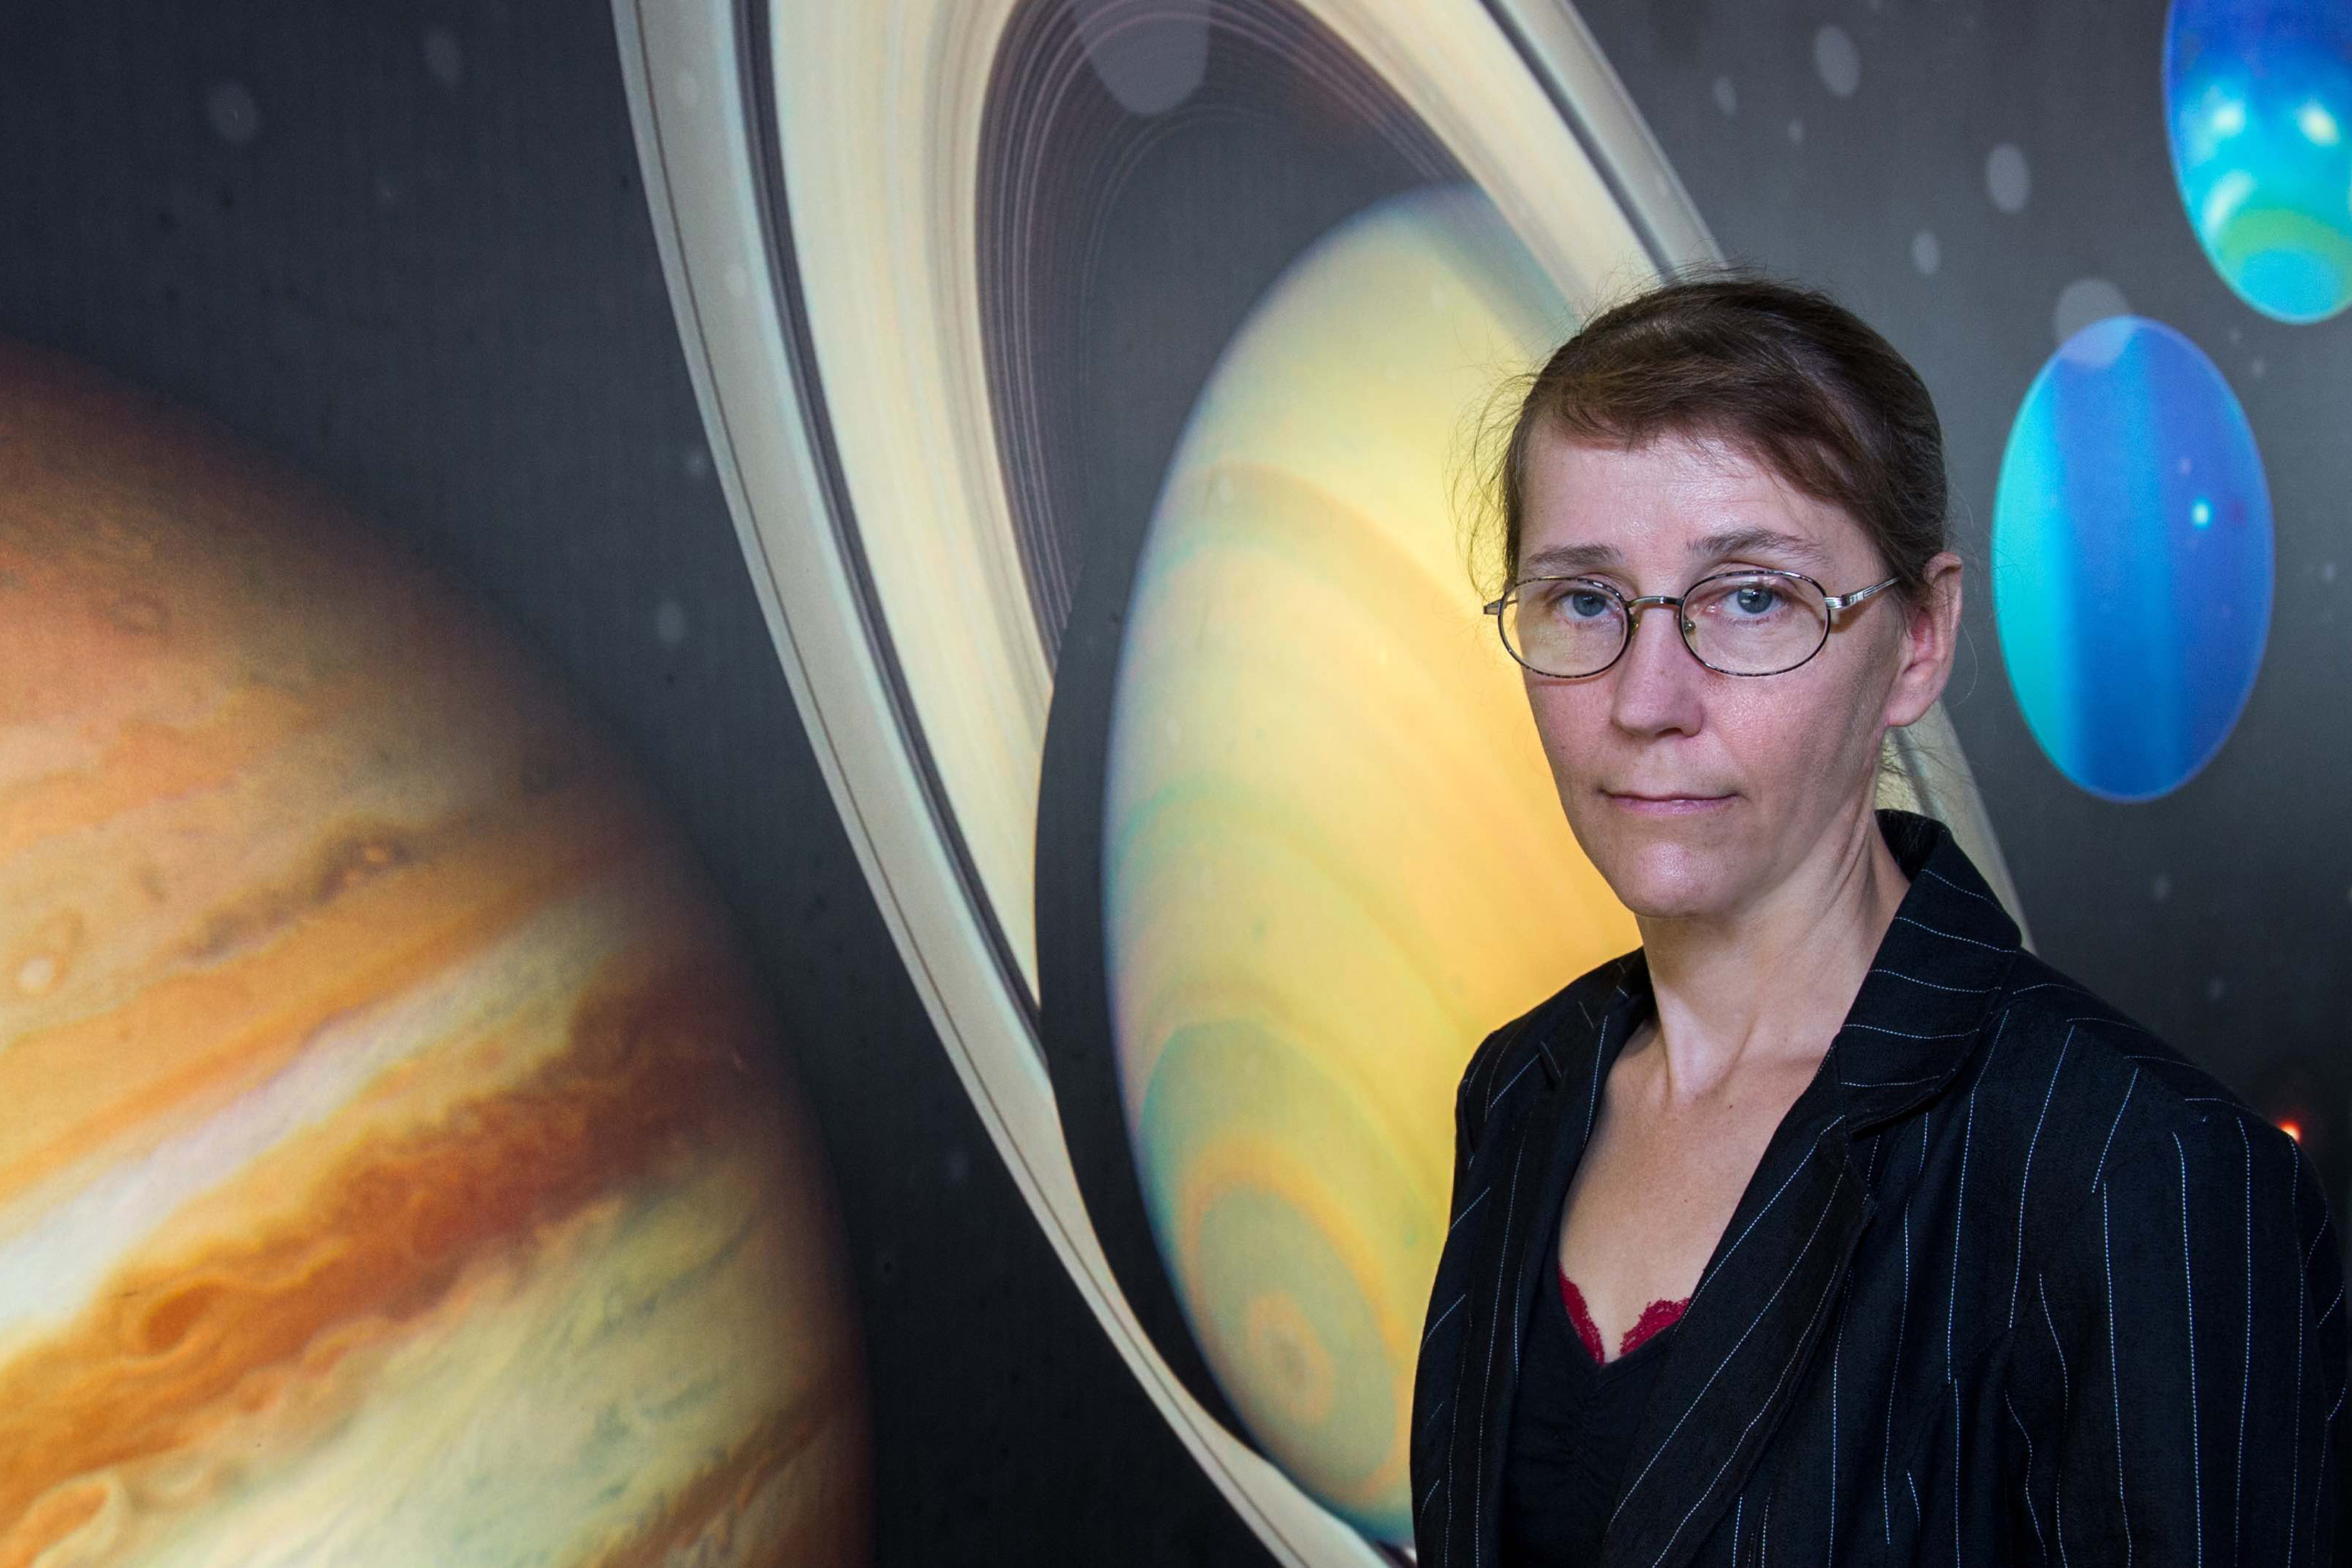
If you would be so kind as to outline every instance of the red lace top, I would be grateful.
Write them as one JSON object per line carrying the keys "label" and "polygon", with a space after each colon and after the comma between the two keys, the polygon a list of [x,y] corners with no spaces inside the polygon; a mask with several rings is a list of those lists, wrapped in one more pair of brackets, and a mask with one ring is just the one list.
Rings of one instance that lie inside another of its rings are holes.
{"label": "red lace top", "polygon": [[[1688,1304],[1689,1297],[1678,1300],[1654,1299],[1642,1311],[1635,1323],[1622,1334],[1617,1354],[1622,1356],[1632,1352],[1646,1340],[1677,1321]],[[1602,1338],[1579,1289],[1563,1270],[1559,1275],[1560,1293],[1579,1338],[1596,1363],[1605,1363]]]}

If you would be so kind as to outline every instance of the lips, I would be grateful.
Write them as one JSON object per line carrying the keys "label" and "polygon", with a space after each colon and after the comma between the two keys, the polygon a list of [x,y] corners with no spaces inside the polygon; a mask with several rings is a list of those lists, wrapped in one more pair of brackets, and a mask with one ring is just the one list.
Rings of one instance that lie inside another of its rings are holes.
{"label": "lips", "polygon": [[1601,792],[1615,798],[1630,801],[1661,803],[1678,801],[1708,801],[1728,798],[1728,792],[1718,794],[1680,791],[1661,792],[1609,790],[1605,788]]}
{"label": "lips", "polygon": [[1604,795],[1621,809],[1644,816],[1663,816],[1701,813],[1721,808],[1733,798],[1730,795],[1710,795],[1604,791]]}

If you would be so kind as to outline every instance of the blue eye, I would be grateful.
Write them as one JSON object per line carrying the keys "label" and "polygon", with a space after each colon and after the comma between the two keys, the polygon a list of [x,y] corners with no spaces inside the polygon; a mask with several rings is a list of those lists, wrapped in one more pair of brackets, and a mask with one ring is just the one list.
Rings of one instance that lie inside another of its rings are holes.
{"label": "blue eye", "polygon": [[1589,589],[1571,590],[1562,597],[1571,616],[1580,618],[1597,618],[1610,614],[1613,608],[1612,601],[1606,595]]}
{"label": "blue eye", "polygon": [[1739,615],[1756,616],[1767,615],[1780,607],[1783,598],[1778,589],[1765,584],[1751,583],[1736,587],[1728,597]]}

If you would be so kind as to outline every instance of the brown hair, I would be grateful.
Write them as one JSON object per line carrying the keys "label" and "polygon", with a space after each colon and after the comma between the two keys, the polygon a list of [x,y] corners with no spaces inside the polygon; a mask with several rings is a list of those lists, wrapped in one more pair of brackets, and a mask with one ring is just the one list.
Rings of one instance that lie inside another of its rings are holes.
{"label": "brown hair", "polygon": [[[1532,374],[1509,383],[1497,396],[1508,426],[1484,474],[1487,510],[1500,515],[1505,583],[1517,578],[1524,518],[1526,458],[1536,434],[1548,431],[1581,442],[1636,447],[1657,436],[1715,437],[1743,449],[1798,490],[1843,510],[1862,527],[1898,581],[1896,591],[1916,604],[1924,599],[1926,563],[1947,545],[1947,485],[1939,420],[1921,377],[1882,335],[1823,293],[1743,268],[1718,268],[1683,275],[1593,315]],[[1503,423],[1490,419],[1484,444],[1492,452]],[[1516,411],[1507,411],[1507,397],[1524,384]]]}

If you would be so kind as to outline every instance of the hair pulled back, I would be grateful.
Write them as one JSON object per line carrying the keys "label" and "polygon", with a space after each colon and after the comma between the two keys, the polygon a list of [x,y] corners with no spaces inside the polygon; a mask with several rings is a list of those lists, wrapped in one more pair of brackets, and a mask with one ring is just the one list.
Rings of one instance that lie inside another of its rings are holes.
{"label": "hair pulled back", "polygon": [[1632,448],[1661,436],[1719,438],[1753,458],[1797,490],[1841,509],[1864,531],[1908,601],[1924,602],[1927,563],[1948,545],[1948,491],[1941,429],[1929,393],[1915,369],[1882,335],[1826,294],[1744,268],[1716,268],[1678,277],[1594,314],[1536,371],[1503,389],[1524,386],[1485,479],[1490,511],[1500,518],[1506,584],[1518,575],[1529,447],[1541,436]]}

